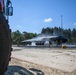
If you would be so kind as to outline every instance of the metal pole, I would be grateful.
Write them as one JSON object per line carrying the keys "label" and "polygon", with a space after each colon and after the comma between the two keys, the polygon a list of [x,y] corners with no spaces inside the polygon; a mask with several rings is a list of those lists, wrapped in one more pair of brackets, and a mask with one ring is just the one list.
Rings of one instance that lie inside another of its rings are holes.
{"label": "metal pole", "polygon": [[63,15],[61,15],[61,33],[62,35],[63,23]]}

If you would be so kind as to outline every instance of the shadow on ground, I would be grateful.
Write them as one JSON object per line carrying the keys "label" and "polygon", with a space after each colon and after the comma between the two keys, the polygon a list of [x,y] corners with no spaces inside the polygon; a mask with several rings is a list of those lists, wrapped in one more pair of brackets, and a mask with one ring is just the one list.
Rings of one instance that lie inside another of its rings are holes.
{"label": "shadow on ground", "polygon": [[[35,69],[32,68],[28,70],[20,66],[8,66],[8,68],[7,73],[6,71],[4,75],[44,75],[44,73],[42,71]],[[34,72],[37,74],[35,74],[31,73]],[[31,72],[31,71],[32,71],[33,72]]]}

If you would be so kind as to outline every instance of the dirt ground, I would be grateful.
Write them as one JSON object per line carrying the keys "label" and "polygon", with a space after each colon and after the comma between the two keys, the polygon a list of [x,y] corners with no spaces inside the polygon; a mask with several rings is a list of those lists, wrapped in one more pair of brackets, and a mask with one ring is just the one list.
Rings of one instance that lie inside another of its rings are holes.
{"label": "dirt ground", "polygon": [[18,47],[14,47],[13,46],[14,50],[12,53],[12,59],[10,63],[9,64],[7,72],[6,71],[5,75],[76,75],[76,49],[61,49],[57,48],[59,49],[55,48],[26,48]]}

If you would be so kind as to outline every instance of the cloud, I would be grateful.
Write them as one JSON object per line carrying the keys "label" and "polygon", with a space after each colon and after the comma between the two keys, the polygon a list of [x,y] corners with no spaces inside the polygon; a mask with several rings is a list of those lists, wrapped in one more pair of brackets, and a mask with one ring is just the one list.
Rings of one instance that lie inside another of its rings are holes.
{"label": "cloud", "polygon": [[21,25],[16,25],[16,29],[19,30],[23,30],[25,28]]}
{"label": "cloud", "polygon": [[52,18],[47,18],[43,20],[45,21],[43,22],[52,22]]}
{"label": "cloud", "polygon": [[76,25],[76,23],[73,24]]}
{"label": "cloud", "polygon": [[22,26],[20,25],[15,26],[18,28],[22,28]]}

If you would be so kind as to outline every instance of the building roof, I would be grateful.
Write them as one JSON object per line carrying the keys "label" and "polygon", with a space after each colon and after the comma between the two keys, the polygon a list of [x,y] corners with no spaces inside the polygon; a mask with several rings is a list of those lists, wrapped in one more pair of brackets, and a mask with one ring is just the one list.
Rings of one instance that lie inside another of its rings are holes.
{"label": "building roof", "polygon": [[59,36],[55,36],[45,35],[40,35],[36,37],[34,37],[34,38],[22,41],[23,42],[29,42],[42,41],[49,41],[51,37],[52,38],[55,38]]}

